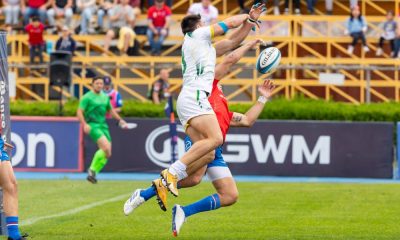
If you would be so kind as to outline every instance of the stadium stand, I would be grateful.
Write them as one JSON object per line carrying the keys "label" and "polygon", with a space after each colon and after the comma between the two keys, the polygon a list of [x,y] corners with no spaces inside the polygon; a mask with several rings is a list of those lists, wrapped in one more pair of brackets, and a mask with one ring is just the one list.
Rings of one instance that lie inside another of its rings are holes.
{"label": "stadium stand", "polygon": [[[259,36],[281,50],[283,56],[280,69],[267,77],[271,77],[277,85],[275,94],[284,96],[289,99],[299,94],[312,98],[350,102],[356,104],[372,101],[400,101],[399,69],[400,61],[390,57],[390,45],[385,45],[381,56],[377,57],[375,53],[378,47],[378,42],[382,32],[382,24],[388,10],[393,10],[395,16],[399,16],[400,0],[383,1],[361,0],[357,2],[368,23],[368,28],[366,32],[367,46],[372,50],[367,53],[361,50],[361,46],[357,45],[351,55],[347,50],[352,38],[344,34],[350,10],[349,1],[333,1],[333,15],[326,15],[325,1],[318,1],[314,8],[315,15],[273,15],[274,9],[273,1],[269,1],[267,15],[263,17]],[[137,18],[135,23],[136,29],[135,49],[128,51],[128,56],[120,56],[116,47],[117,41],[113,40],[111,50],[104,50],[104,35],[73,35],[77,43],[74,59],[73,91],[62,90],[65,97],[80,96],[90,87],[90,75],[107,75],[111,77],[116,88],[127,98],[133,98],[143,101],[148,101],[146,95],[153,82],[159,78],[157,74],[162,67],[170,70],[171,92],[177,94],[181,86],[180,71],[180,46],[183,37],[178,24],[194,0],[175,0],[171,8],[173,13],[169,35],[165,41],[160,57],[151,57],[148,41],[142,30],[147,28],[146,7]],[[18,98],[45,101],[51,100],[54,92],[61,91],[56,87],[49,87],[47,64],[31,66],[29,62],[29,52],[27,35],[21,31],[8,37],[9,51],[9,64],[15,77]],[[243,59],[237,67],[222,81],[228,99],[232,102],[256,101],[256,86],[264,76],[258,74],[254,68],[255,60],[261,50],[255,50]],[[215,0],[212,4],[219,9],[219,20],[228,15],[237,14],[242,10],[237,1]],[[319,80],[319,75],[322,72],[343,74],[345,80],[343,85],[322,84]],[[44,39],[49,43],[56,43],[57,35],[47,34]],[[33,92],[30,85],[43,85],[43,92]],[[300,1],[301,13],[307,13],[307,1]],[[279,1],[279,7],[283,14],[285,1]],[[79,15],[74,15],[73,23],[79,23]],[[254,1],[245,1],[245,7],[249,8]],[[48,63],[49,55],[44,53],[44,61]],[[289,8],[294,10],[293,1],[289,1]],[[248,39],[254,39],[257,34],[253,33]],[[96,22],[95,13],[92,22]]]}

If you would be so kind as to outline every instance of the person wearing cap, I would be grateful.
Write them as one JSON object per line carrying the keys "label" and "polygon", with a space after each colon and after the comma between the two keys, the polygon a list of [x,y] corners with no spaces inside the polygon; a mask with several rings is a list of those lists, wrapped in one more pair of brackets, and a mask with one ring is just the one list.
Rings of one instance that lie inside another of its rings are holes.
{"label": "person wearing cap", "polygon": [[[104,93],[108,95],[110,99],[111,105],[114,110],[119,113],[123,104],[123,101],[120,93],[112,87],[112,81],[110,77],[108,76],[106,76],[102,79],[104,79],[104,87],[103,89]],[[107,118],[111,118],[112,117],[110,113],[109,112],[106,116]]]}
{"label": "person wearing cap", "polygon": [[160,55],[162,46],[164,41],[168,34],[171,14],[170,8],[164,4],[164,0],[156,0],[155,5],[148,9],[148,26],[147,35],[151,49],[151,55]]}
{"label": "person wearing cap", "polygon": [[76,48],[76,41],[72,38],[71,33],[68,27],[66,26],[65,25],[62,29],[61,37],[57,40],[56,45],[56,50],[65,51],[69,52],[73,55]]}

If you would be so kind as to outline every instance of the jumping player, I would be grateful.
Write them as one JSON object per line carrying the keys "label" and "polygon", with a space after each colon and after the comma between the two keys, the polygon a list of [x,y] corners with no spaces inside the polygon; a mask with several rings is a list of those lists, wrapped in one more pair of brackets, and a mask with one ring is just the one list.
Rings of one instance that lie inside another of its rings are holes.
{"label": "jumping player", "polygon": [[[174,235],[177,236],[186,218],[194,214],[205,211],[215,210],[221,207],[229,206],[235,203],[238,197],[238,191],[234,180],[231,173],[222,156],[222,147],[218,147],[215,152],[215,157],[213,162],[197,170],[194,165],[189,165],[188,172],[194,173],[188,177],[178,182],[178,187],[182,188],[195,186],[200,182],[206,171],[215,188],[217,193],[207,197],[193,204],[183,207],[179,205],[175,205],[173,209],[173,222],[172,227]],[[246,114],[229,112],[227,101],[217,80],[214,79],[212,93],[208,99],[218,119],[219,124],[224,140],[229,126],[244,127],[251,127],[254,123],[263,109],[266,101],[271,95],[274,88],[273,84],[267,79],[259,88],[260,98]],[[166,209],[166,200],[167,190],[159,180],[157,185],[144,190],[139,189],[135,191],[131,198],[127,200],[124,207],[124,211],[126,215],[130,214],[133,210],[149,199],[157,195],[160,207],[165,211]],[[226,56],[222,63],[218,64],[215,71],[216,79],[222,79],[228,72],[233,65],[249,50],[262,41],[259,40],[253,40]],[[189,149],[192,143],[188,136],[185,140],[185,146]]]}
{"label": "jumping player", "polygon": [[217,54],[220,50],[218,45],[214,47],[211,41],[214,36],[219,36],[223,35],[230,29],[236,28],[243,24],[249,23],[252,24],[257,24],[257,19],[251,17],[252,14],[258,17],[266,7],[262,3],[254,7],[249,15],[246,14],[234,16],[211,26],[203,27],[200,15],[189,15],[184,18],[181,24],[182,31],[185,36],[182,46],[182,62],[183,86],[177,101],[177,113],[187,135],[189,135],[194,141],[192,148],[179,160],[166,169],[161,172],[161,177],[165,180],[167,188],[174,196],[178,196],[177,182],[182,179],[188,176],[186,167],[207,155],[212,158],[214,149],[223,143],[223,137],[220,131],[217,119],[208,99],[212,89]]}
{"label": "jumping player", "polygon": [[81,100],[77,112],[77,116],[83,127],[84,132],[90,135],[91,139],[97,144],[99,149],[95,153],[88,172],[87,180],[92,183],[97,183],[96,175],[101,171],[111,156],[111,138],[106,120],[106,115],[109,111],[114,119],[116,119],[121,127],[125,127],[126,123],[112,107],[111,105],[109,96],[103,92],[104,80],[102,77],[95,77],[92,81],[92,86],[93,90],[85,94]]}

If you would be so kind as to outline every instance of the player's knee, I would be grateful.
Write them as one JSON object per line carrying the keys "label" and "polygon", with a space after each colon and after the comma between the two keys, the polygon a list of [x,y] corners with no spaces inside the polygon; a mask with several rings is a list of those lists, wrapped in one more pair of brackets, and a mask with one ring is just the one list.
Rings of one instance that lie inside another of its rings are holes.
{"label": "player's knee", "polygon": [[203,177],[199,175],[195,175],[194,177],[193,175],[192,181],[192,185],[195,186],[201,183]]}
{"label": "player's knee", "polygon": [[233,191],[229,192],[222,194],[222,197],[224,201],[223,201],[225,206],[229,206],[235,204],[238,200],[239,196],[238,191]]}
{"label": "player's knee", "polygon": [[16,179],[14,179],[16,178],[12,179],[8,181],[2,186],[3,190],[9,194],[13,195],[17,194],[18,189],[18,185]]}

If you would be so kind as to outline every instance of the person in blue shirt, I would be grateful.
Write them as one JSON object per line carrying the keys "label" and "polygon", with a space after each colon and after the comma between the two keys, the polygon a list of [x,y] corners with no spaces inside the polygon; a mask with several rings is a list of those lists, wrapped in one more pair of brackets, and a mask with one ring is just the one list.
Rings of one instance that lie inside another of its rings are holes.
{"label": "person in blue shirt", "polygon": [[354,50],[354,48],[358,41],[361,39],[363,47],[364,52],[369,52],[369,49],[367,45],[365,34],[367,30],[367,23],[365,19],[361,14],[359,6],[353,6],[351,10],[351,13],[349,18],[347,21],[347,30],[345,31],[345,35],[349,34],[353,39],[353,40],[350,46],[349,44],[348,50],[348,54],[352,54]]}
{"label": "person in blue shirt", "polygon": [[56,50],[66,51],[71,53],[73,55],[76,48],[76,41],[71,37],[71,33],[68,27],[66,26],[65,25],[62,29],[62,36],[57,40],[56,45]]}

